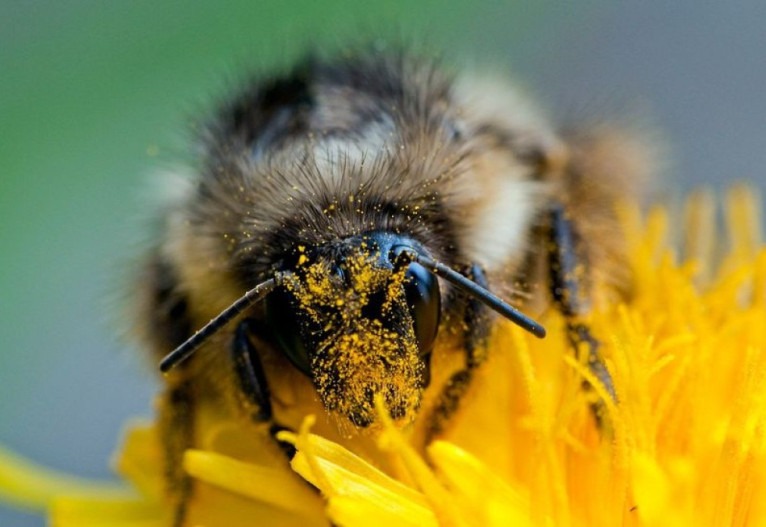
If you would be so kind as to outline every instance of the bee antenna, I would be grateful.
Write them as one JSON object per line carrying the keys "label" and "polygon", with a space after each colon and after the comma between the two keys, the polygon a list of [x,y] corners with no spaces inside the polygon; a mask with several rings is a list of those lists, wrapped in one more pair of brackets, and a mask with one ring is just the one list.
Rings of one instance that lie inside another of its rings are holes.
{"label": "bee antenna", "polygon": [[406,251],[410,259],[420,264],[434,274],[446,280],[480,301],[498,313],[539,338],[544,338],[546,334],[545,328],[540,324],[511,306],[489,291],[447,266],[413,251]]}
{"label": "bee antenna", "polygon": [[264,281],[248,291],[204,326],[196,332],[192,336],[162,359],[159,366],[161,372],[166,373],[188,358],[210,337],[217,332],[246,309],[263,300],[282,280],[281,274],[276,274],[275,276]]}

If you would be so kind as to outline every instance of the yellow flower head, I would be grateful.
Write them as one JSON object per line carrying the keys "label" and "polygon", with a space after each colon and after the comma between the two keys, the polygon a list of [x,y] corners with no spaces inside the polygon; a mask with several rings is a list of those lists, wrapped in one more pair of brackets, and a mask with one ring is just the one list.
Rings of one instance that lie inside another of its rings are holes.
{"label": "yellow flower head", "polygon": [[[280,439],[292,443],[298,452],[289,464],[261,424],[211,419],[196,450],[186,451],[183,467],[196,483],[187,518],[189,525],[225,526],[252,525],[379,525],[690,526],[766,526],[766,252],[760,239],[758,209],[751,190],[741,187],[731,192],[727,209],[728,237],[716,236],[711,196],[702,193],[688,201],[682,258],[670,240],[668,213],[655,208],[643,223],[637,211],[626,207],[622,215],[634,282],[629,302],[604,305],[587,321],[601,341],[604,360],[614,382],[615,398],[610,397],[588,367],[572,353],[562,317],[553,311],[543,317],[550,336],[541,342],[503,320],[496,323],[488,345],[488,357],[441,437],[420,451],[409,431],[393,425],[386,402],[378,397],[373,411],[383,427],[374,444],[380,464],[350,441],[343,446],[311,433],[312,418],[307,417],[300,431],[280,433]],[[18,503],[48,508],[53,526],[113,525],[130,526],[168,525],[172,515],[163,498],[161,451],[154,425],[132,427],[116,466],[137,491],[82,487],[5,454],[0,455],[0,492]],[[591,407],[596,400],[604,401],[598,424]],[[582,389],[585,380],[593,389]]]}

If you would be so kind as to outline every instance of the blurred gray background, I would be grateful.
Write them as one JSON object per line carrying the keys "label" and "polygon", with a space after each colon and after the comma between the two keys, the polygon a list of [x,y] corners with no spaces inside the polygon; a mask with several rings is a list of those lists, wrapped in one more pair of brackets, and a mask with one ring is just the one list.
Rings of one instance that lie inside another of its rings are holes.
{"label": "blurred gray background", "polygon": [[[651,116],[672,151],[671,194],[704,183],[720,189],[733,180],[746,179],[763,188],[766,180],[766,3],[758,1],[696,2],[692,0],[627,2],[585,1],[568,3],[425,1],[413,5],[399,0],[373,5],[355,1],[170,2],[139,0],[118,3],[89,0],[0,2],[0,443],[47,466],[89,477],[110,477],[108,462],[125,419],[149,414],[156,385],[152,370],[121,338],[120,291],[141,238],[151,169],[170,163],[180,150],[187,118],[244,65],[283,63],[307,44],[355,42],[372,33],[413,37],[454,56],[514,73],[556,114],[566,117],[624,110]],[[0,507],[0,526],[43,526],[41,516]]]}

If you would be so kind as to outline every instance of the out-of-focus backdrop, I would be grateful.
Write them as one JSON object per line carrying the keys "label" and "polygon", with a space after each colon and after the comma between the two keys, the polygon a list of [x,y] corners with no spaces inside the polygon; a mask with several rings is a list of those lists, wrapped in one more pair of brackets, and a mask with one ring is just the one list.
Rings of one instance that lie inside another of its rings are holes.
{"label": "out-of-focus backdrop", "polygon": [[[372,34],[424,42],[449,56],[514,74],[550,108],[554,115],[571,116],[610,112],[650,115],[672,151],[671,188],[679,192],[704,182],[719,190],[734,179],[748,179],[764,189],[766,178],[766,30],[766,3],[758,1],[698,2],[693,0],[628,2],[589,0],[557,5],[553,2],[393,1],[372,3],[349,0],[194,2],[148,1],[0,2],[0,443],[50,467],[89,477],[109,477],[108,462],[126,418],[149,414],[156,383],[151,369],[119,335],[122,328],[120,291],[144,230],[152,169],[169,164],[182,151],[184,130],[191,116],[245,67],[283,63],[307,47],[362,42]],[[0,526],[43,526],[41,517],[0,507]]]}

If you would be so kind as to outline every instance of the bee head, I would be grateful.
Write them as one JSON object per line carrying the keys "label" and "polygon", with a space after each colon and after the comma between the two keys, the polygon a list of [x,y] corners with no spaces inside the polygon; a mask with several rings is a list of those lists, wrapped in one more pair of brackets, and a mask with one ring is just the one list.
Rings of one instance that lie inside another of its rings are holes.
{"label": "bee head", "polygon": [[338,240],[315,247],[298,245],[281,259],[272,276],[252,288],[160,361],[160,371],[168,372],[190,357],[206,340],[255,304],[266,301],[265,311],[274,339],[286,357],[301,371],[310,377],[327,409],[346,418],[356,426],[365,427],[375,421],[374,398],[381,395],[392,418],[404,423],[414,418],[429,378],[428,361],[439,325],[441,306],[438,276],[541,339],[546,334],[543,327],[490,292],[444,264],[432,259],[425,248],[412,238],[391,232],[375,231]]}
{"label": "bee head", "polygon": [[282,261],[279,272],[282,277],[280,284],[266,299],[266,315],[277,344],[293,364],[312,379],[324,404],[329,410],[345,416],[356,426],[365,427],[375,420],[374,396],[381,394],[392,418],[410,421],[417,410],[428,375],[428,360],[438,329],[441,307],[439,285],[436,276],[411,258],[413,254],[428,257],[426,249],[415,240],[401,235],[379,231],[349,237],[317,247],[298,245]]}

